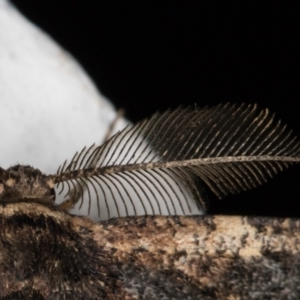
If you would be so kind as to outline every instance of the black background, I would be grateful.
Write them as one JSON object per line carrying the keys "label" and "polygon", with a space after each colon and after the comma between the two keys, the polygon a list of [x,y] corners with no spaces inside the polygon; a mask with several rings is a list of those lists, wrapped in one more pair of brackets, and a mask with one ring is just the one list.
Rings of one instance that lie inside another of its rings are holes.
{"label": "black background", "polygon": [[[119,108],[124,108],[128,118],[135,122],[158,110],[162,111],[170,107],[174,108],[181,104],[202,106],[228,102],[243,103],[258,103],[261,108],[267,107],[274,112],[300,137],[300,124],[299,120],[300,72],[299,56],[300,50],[300,29],[299,14],[297,8],[283,3],[255,1],[234,3],[229,1],[110,1],[38,0],[34,1],[12,0],[22,13],[48,33],[80,62],[92,78],[101,92],[105,95]],[[300,176],[300,165],[292,168],[278,175],[267,184],[254,190],[226,198],[220,201],[211,196],[210,213],[275,215],[280,216],[300,216],[299,182]]]}

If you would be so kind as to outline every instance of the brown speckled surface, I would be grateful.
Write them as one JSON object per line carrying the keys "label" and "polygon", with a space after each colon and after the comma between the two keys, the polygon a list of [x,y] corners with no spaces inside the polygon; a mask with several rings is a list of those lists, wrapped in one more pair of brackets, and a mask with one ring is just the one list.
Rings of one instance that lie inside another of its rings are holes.
{"label": "brown speckled surface", "polygon": [[142,217],[120,218],[94,224],[86,218],[72,216],[59,210],[50,204],[44,205],[25,201],[15,204],[0,205],[0,299],[300,299],[300,236],[299,232],[300,220],[259,217],[219,216],[167,217]]}

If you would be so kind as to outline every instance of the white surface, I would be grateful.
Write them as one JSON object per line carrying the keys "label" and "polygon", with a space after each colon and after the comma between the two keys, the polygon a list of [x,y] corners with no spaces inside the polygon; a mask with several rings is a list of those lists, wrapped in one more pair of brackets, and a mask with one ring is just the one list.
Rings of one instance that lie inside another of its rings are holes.
{"label": "white surface", "polygon": [[[76,151],[80,151],[83,147],[101,143],[108,126],[115,117],[115,112],[112,106],[97,90],[94,85],[80,66],[67,52],[62,49],[48,36],[27,20],[12,6],[6,0],[0,0],[0,139],[0,164],[1,168],[7,168],[18,163],[32,165],[47,174],[56,172],[57,168],[66,159],[70,160]],[[97,205],[92,205],[91,217],[97,219]],[[121,120],[118,124],[117,130],[125,126],[125,121]],[[78,213],[85,215],[87,211],[87,206]],[[191,201],[194,212],[198,212],[195,204]],[[134,196],[129,197],[135,202]],[[143,209],[137,212],[143,214]],[[71,212],[77,213],[77,209]],[[115,212],[110,216],[116,216]]]}
{"label": "white surface", "polygon": [[114,109],[96,89],[94,85],[82,69],[67,52],[62,49],[44,33],[28,21],[6,1],[0,0],[0,135],[1,139],[0,148],[0,166],[6,168],[17,163],[31,165],[40,169],[46,173],[55,172],[57,168],[66,158],[70,158],[78,150],[95,142],[99,143],[109,124],[115,115]]}
{"label": "white surface", "polygon": [[[66,159],[71,159],[76,151],[80,151],[85,146],[89,146],[94,143],[101,143],[109,125],[116,115],[114,108],[97,90],[92,82],[77,62],[48,36],[22,16],[8,1],[0,0],[0,139],[0,164],[1,168],[7,168],[18,163],[30,165],[39,169],[46,174],[55,173],[60,164]],[[121,120],[118,124],[118,128],[125,127],[125,121]],[[80,213],[85,214],[84,208]]]}

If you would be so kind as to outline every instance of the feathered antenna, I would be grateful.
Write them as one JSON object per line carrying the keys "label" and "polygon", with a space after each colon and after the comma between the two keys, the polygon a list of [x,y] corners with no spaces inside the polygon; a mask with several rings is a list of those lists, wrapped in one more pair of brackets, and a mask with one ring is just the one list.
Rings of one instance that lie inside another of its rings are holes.
{"label": "feathered antenna", "polygon": [[[180,107],[173,111],[169,110],[162,114],[158,113],[132,127],[127,127],[115,135],[99,147],[84,148],[80,153],[75,155],[68,165],[66,161],[63,166],[59,168],[57,175],[52,175],[47,178],[54,183],[68,186],[67,196],[74,188],[76,193],[81,194],[80,189],[87,188],[90,204],[91,198],[90,188],[95,191],[98,204],[100,200],[98,193],[100,189],[109,214],[108,200],[104,187],[108,188],[111,194],[119,215],[119,205],[116,199],[116,195],[120,197],[128,215],[128,211],[125,196],[131,201],[125,184],[133,190],[144,208],[145,214],[156,213],[154,206],[161,212],[161,206],[156,196],[157,192],[162,197],[169,213],[177,213],[174,203],[174,199],[181,204],[181,211],[185,213],[182,203],[184,201],[189,205],[185,189],[205,211],[207,203],[201,183],[204,182],[220,199],[230,193],[236,193],[253,188],[261,184],[292,163],[300,161],[299,155],[300,151],[299,141],[278,121],[274,121],[274,114],[270,114],[269,109],[259,110],[256,105],[249,105],[243,104],[239,106],[228,104],[194,109]],[[131,202],[135,213],[135,204]],[[175,183],[176,189],[170,183]]]}

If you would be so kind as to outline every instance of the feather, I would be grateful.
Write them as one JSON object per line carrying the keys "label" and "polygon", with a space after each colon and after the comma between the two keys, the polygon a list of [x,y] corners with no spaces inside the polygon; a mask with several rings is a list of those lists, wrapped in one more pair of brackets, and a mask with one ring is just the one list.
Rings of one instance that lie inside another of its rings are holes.
{"label": "feather", "polygon": [[83,201],[82,189],[87,189],[90,203],[92,191],[96,194],[98,204],[101,193],[110,217],[108,195],[110,193],[119,216],[121,206],[125,208],[125,214],[129,215],[129,206],[136,215],[135,205],[128,194],[128,187],[132,190],[138,199],[146,214],[161,214],[161,205],[157,195],[162,198],[169,214],[179,214],[173,201],[180,203],[181,213],[186,214],[189,209],[189,194],[203,210],[207,210],[207,200],[203,186],[207,187],[220,198],[253,188],[265,182],[276,174],[295,162],[299,162],[300,147],[297,138],[270,113],[268,109],[261,110],[255,105],[238,105],[226,103],[213,107],[196,108],[182,107],[162,113],[156,113],[150,118],[142,121],[131,127],[127,127],[113,136],[102,145],[85,148],[68,163],[67,161],[60,167],[56,175],[51,175],[47,178],[55,184],[62,185],[62,191],[67,187],[66,197],[73,194],[80,195]]}

